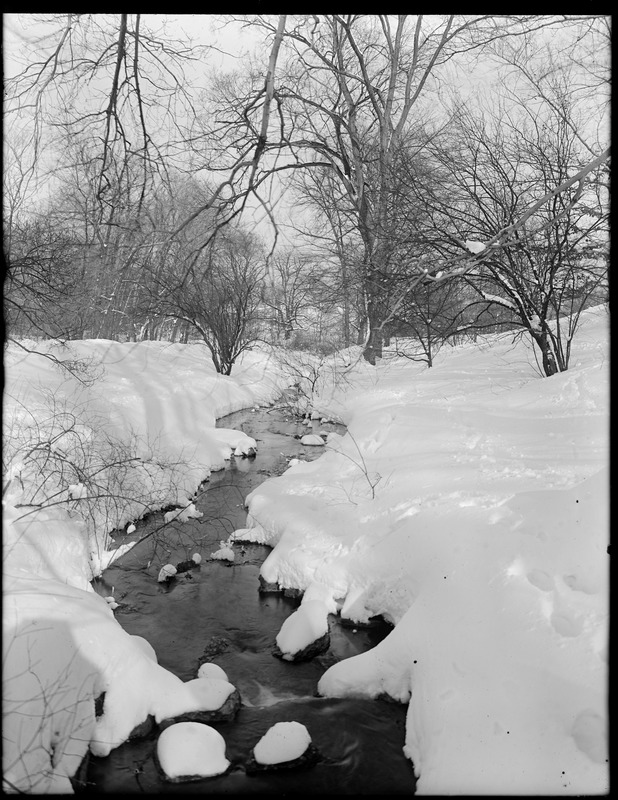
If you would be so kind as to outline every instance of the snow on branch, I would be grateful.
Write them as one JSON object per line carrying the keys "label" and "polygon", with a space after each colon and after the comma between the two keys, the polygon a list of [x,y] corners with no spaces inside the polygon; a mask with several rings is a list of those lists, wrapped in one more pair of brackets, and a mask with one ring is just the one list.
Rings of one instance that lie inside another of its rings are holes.
{"label": "snow on branch", "polygon": [[504,228],[493,236],[485,245],[485,250],[489,247],[504,246],[510,234],[522,228],[526,221],[544,205],[553,198],[576,184],[579,184],[576,193],[572,200],[562,212],[551,219],[541,227],[539,231],[555,223],[567,213],[578,201],[583,191],[584,185],[584,178],[608,160],[610,156],[611,148],[607,148],[604,152],[588,163],[571,178],[564,181],[556,187],[545,194],[538,200],[514,223]]}
{"label": "snow on branch", "polygon": [[553,217],[538,230],[542,230],[554,224],[568,212],[578,202],[583,190],[585,177],[609,159],[612,148],[609,148],[589,162],[573,176],[547,192],[540,198],[514,223],[502,229],[485,243],[470,240],[459,242],[468,252],[464,255],[452,258],[439,265],[439,270],[434,267],[430,270],[428,266],[433,260],[433,256],[428,254],[422,257],[417,264],[417,273],[403,289],[379,327],[381,330],[395,317],[406,298],[420,283],[439,282],[468,274],[480,264],[488,255],[492,255],[513,244],[508,240],[514,232],[522,228],[530,217],[551,199],[578,183],[576,195],[561,213]]}

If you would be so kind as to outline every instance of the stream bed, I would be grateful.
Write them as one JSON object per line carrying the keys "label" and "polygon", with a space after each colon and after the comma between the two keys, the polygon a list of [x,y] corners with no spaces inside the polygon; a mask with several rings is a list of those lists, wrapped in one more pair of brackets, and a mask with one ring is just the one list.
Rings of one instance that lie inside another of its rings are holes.
{"label": "stream bed", "polygon": [[[304,425],[288,419],[280,409],[241,410],[218,421],[218,426],[242,430],[257,440],[259,454],[254,458],[233,459],[225,470],[214,472],[201,489],[195,506],[204,516],[163,526],[163,513],[157,513],[140,522],[132,538],[147,537],[117,561],[93,585],[102,596],[113,594],[119,604],[115,617],[127,632],[144,637],[154,647],[159,663],[185,681],[196,677],[199,665],[207,661],[218,664],[241,694],[242,706],[233,721],[212,723],[226,741],[226,755],[233,765],[225,775],[187,783],[173,784],[162,779],[154,760],[157,732],[114,749],[107,758],[89,758],[85,793],[178,793],[287,795],[300,793],[413,795],[415,782],[412,765],[403,755],[406,706],[383,700],[318,698],[315,693],[319,679],[330,665],[374,647],[392,628],[380,618],[363,627],[344,626],[336,615],[329,616],[330,649],[310,662],[291,663],[272,656],[276,636],[286,618],[298,607],[299,601],[276,593],[259,593],[259,569],[271,549],[265,545],[235,543],[235,562],[208,560],[221,541],[246,524],[245,496],[266,478],[283,473],[291,456],[311,460],[322,454],[324,448],[301,445],[295,436],[308,432]],[[313,768],[246,775],[244,765],[258,741],[274,723],[295,720],[305,725],[322,757]],[[200,567],[178,575],[169,586],[156,581],[161,565],[186,560],[197,551],[203,556]],[[327,423],[324,428],[343,432],[343,427]],[[118,545],[130,539],[118,538]]]}

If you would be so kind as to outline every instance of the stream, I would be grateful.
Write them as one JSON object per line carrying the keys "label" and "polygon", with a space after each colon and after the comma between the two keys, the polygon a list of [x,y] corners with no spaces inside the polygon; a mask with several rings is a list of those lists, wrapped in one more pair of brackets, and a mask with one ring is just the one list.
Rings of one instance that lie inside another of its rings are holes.
{"label": "stream", "polygon": [[[329,617],[331,643],[328,651],[309,662],[291,663],[272,656],[275,638],[284,620],[297,608],[300,600],[258,592],[260,567],[271,549],[265,545],[235,543],[236,562],[209,560],[209,555],[235,530],[246,526],[245,496],[268,477],[283,473],[291,456],[313,461],[325,451],[319,447],[304,446],[293,436],[308,432],[303,424],[288,420],[281,409],[242,410],[219,420],[217,426],[241,430],[256,439],[259,448],[255,458],[232,459],[227,469],[214,473],[201,487],[195,504],[203,517],[162,527],[163,513],[156,513],[139,522],[133,540],[152,533],[105,571],[92,585],[103,596],[113,594],[120,606],[114,613],[125,631],[145,637],[154,647],[160,664],[185,681],[196,677],[199,665],[208,660],[220,666],[240,693],[243,704],[233,721],[212,723],[226,741],[226,755],[233,765],[225,775],[177,785],[163,780],[154,761],[157,733],[121,745],[104,758],[90,757],[86,775],[87,793],[180,793],[285,795],[295,793],[364,794],[413,794],[415,782],[412,765],[403,755],[406,706],[397,703],[359,698],[333,699],[315,697],[317,683],[328,666],[374,647],[392,628],[379,617],[362,627],[345,626],[335,614]],[[248,776],[243,767],[256,743],[274,723],[293,720],[305,724],[322,758],[312,769],[275,771]],[[203,556],[200,567],[178,575],[169,586],[156,582],[160,565],[184,561],[197,551]],[[323,428],[343,432],[343,427],[327,423]],[[132,538],[121,536],[118,545]]]}

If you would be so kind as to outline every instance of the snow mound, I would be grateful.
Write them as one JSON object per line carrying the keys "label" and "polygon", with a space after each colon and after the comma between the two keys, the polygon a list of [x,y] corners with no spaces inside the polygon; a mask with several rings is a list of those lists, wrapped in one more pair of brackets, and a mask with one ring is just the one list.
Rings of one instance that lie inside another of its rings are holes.
{"label": "snow mound", "polygon": [[216,664],[208,662],[201,665],[198,670],[197,678],[212,679],[216,679],[228,682],[228,677],[224,670]]}
{"label": "snow mound", "polygon": [[209,676],[210,677],[199,676],[197,678],[187,681],[184,685],[190,696],[188,705],[184,713],[192,711],[214,711],[221,708],[230,695],[235,691],[235,687],[225,679]]}
{"label": "snow mound", "polygon": [[309,446],[325,446],[325,441],[320,435],[316,434],[307,434],[302,437],[300,441],[302,445]]}
{"label": "snow mound", "polygon": [[263,765],[269,765],[278,764],[296,759],[303,755],[312,742],[311,737],[306,727],[301,723],[294,721],[280,722],[271,727],[255,746],[253,753],[256,762]]}
{"label": "snow mound", "polygon": [[139,646],[146,656],[156,663],[158,663],[156,652],[152,645],[143,637],[135,634],[132,634],[132,641]]}
{"label": "snow mound", "polygon": [[158,582],[162,583],[167,581],[176,575],[177,571],[176,567],[170,564],[162,566],[157,578]]}
{"label": "snow mound", "polygon": [[231,764],[225,756],[226,746],[225,741],[219,732],[207,725],[193,722],[181,722],[170,726],[161,733],[157,742],[157,756],[158,762],[167,779],[171,781],[196,780],[225,773]]}
{"label": "snow mound", "polygon": [[323,636],[328,632],[328,607],[319,599],[304,601],[296,611],[285,620],[276,639],[276,644],[281,651],[284,659],[289,658]]}
{"label": "snow mound", "polygon": [[211,558],[216,560],[220,560],[233,562],[235,559],[235,553],[232,546],[231,538],[226,541],[221,541],[219,549],[211,554]]}
{"label": "snow mound", "polygon": [[203,513],[198,511],[195,507],[194,503],[189,503],[187,506],[181,509],[174,509],[165,513],[164,516],[164,522],[168,523],[172,521],[185,522],[193,518],[199,518],[203,516]]}
{"label": "snow mound", "polygon": [[[608,790],[607,743],[609,591],[609,382],[607,310],[601,307],[584,311],[567,372],[543,379],[535,369],[531,343],[498,334],[440,350],[431,369],[400,358],[383,359],[370,374],[361,361],[327,399],[347,423],[347,431],[310,465],[297,465],[258,486],[247,498],[249,528],[241,535],[274,547],[259,572],[265,582],[306,591],[301,607],[283,625],[276,642],[282,651],[295,652],[323,629],[329,594],[312,596],[307,588],[314,582],[329,588],[344,616],[363,622],[378,614],[395,627],[373,650],[332,665],[319,680],[318,693],[332,697],[385,695],[408,705],[404,753],[414,764],[417,794],[500,794],[505,787],[517,794],[602,794]],[[310,597],[317,602],[313,614],[306,616]]]}

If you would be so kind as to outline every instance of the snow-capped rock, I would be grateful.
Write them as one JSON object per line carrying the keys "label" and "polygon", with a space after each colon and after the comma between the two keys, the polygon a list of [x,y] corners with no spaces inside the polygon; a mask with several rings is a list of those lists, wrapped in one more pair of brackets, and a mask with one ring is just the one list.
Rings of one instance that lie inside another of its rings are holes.
{"label": "snow-capped rock", "polygon": [[189,781],[223,774],[230,767],[230,762],[225,756],[226,746],[225,741],[219,732],[205,724],[193,722],[181,722],[170,726],[163,731],[158,738],[156,752],[158,763],[166,779],[173,782]]}
{"label": "snow-capped rock", "polygon": [[170,564],[167,564],[162,567],[159,573],[157,580],[162,583],[168,581],[176,575],[177,571],[176,567]]}
{"label": "snow-capped rock", "polygon": [[311,446],[325,446],[325,440],[321,436],[316,433],[311,434],[307,434],[303,436],[300,441],[302,445]]}
{"label": "snow-capped rock", "polygon": [[305,767],[317,761],[318,753],[312,742],[310,734],[304,725],[296,721],[278,722],[266,732],[256,745],[252,753],[252,758],[246,766],[247,773],[250,774],[270,769],[293,768]]}

